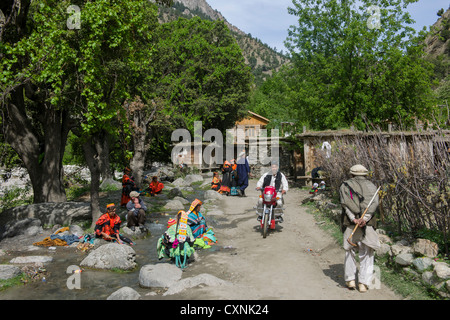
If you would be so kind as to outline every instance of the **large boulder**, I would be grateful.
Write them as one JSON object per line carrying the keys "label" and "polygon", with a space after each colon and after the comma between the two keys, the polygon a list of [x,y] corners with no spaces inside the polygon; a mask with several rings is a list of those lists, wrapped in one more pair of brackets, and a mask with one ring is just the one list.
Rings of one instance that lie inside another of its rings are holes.
{"label": "large boulder", "polygon": [[184,207],[183,203],[179,200],[169,200],[164,207],[165,210],[183,210],[184,208]]}
{"label": "large boulder", "polygon": [[20,257],[17,257],[12,259],[9,263],[14,264],[41,264],[51,262],[53,261],[53,257],[49,256],[24,256]]}
{"label": "large boulder", "polygon": [[142,267],[139,274],[139,283],[141,287],[149,288],[156,287],[160,287],[165,288],[169,287],[182,278],[182,270],[173,264],[165,263],[161,263],[153,265],[149,264]]}
{"label": "large boulder", "polygon": [[413,252],[420,255],[426,256],[432,258],[436,257],[438,253],[438,249],[439,249],[437,244],[429,240],[425,239],[417,239],[413,246]]}
{"label": "large boulder", "polygon": [[135,268],[136,266],[135,258],[136,256],[134,249],[129,246],[124,244],[113,243],[109,243],[99,247],[93,251],[81,262],[81,266],[93,268],[98,269],[106,269],[110,270],[112,269],[131,270]]}
{"label": "large boulder", "polygon": [[129,287],[122,287],[116,291],[111,294],[111,295],[107,297],[107,300],[137,300],[141,298],[141,296],[138,292],[133,289]]}
{"label": "large boulder", "polygon": [[7,280],[15,277],[21,274],[22,272],[20,268],[16,266],[8,265],[0,265],[0,280]]}
{"label": "large boulder", "polygon": [[433,262],[434,261],[430,258],[426,257],[421,257],[413,260],[412,263],[418,271],[422,272],[432,266]]}
{"label": "large boulder", "polygon": [[410,253],[402,253],[398,255],[397,255],[395,259],[395,261],[396,263],[401,265],[402,266],[408,266],[412,263],[414,259],[414,255]]}
{"label": "large boulder", "polygon": [[438,262],[440,263],[436,263],[434,269],[435,274],[439,279],[444,280],[450,279],[450,268],[448,264],[444,262]]}
{"label": "large boulder", "polygon": [[184,178],[184,182],[189,185],[190,185],[195,182],[203,181],[203,179],[202,175],[190,174]]}
{"label": "large boulder", "polygon": [[16,222],[27,219],[39,219],[42,225],[53,225],[57,224],[62,225],[70,225],[74,222],[78,221],[87,220],[92,218],[90,204],[83,202],[64,202],[62,203],[42,203],[20,206],[5,210],[0,216],[0,238],[3,238],[8,231],[6,228],[7,225],[12,226]]}
{"label": "large boulder", "polygon": [[212,190],[206,190],[204,194],[204,198],[205,200],[212,199],[221,199],[224,197],[221,194],[216,191]]}
{"label": "large boulder", "polygon": [[27,218],[22,220],[17,221],[13,220],[5,224],[3,232],[0,234],[0,238],[13,237],[19,235],[31,236],[35,236],[43,232],[43,229],[41,225],[41,221],[39,219],[31,218]]}
{"label": "large boulder", "polygon": [[209,274],[204,273],[196,276],[183,279],[177,282],[170,286],[168,290],[162,295],[164,296],[171,295],[179,293],[187,289],[193,288],[199,286],[215,286],[230,285],[231,283],[218,278],[214,276]]}
{"label": "large boulder", "polygon": [[181,190],[177,187],[176,187],[172,189],[171,189],[168,194],[168,197],[172,199],[172,198],[179,197],[184,198],[184,196]]}
{"label": "large boulder", "polygon": [[190,184],[186,182],[183,178],[179,178],[172,182],[173,185],[178,188],[183,187],[189,186]]}

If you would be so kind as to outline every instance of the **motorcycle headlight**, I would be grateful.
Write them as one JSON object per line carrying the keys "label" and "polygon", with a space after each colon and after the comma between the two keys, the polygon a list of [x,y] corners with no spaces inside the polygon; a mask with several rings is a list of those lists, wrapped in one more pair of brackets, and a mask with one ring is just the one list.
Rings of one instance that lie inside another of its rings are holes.
{"label": "motorcycle headlight", "polygon": [[264,201],[268,202],[272,201],[272,194],[264,194]]}

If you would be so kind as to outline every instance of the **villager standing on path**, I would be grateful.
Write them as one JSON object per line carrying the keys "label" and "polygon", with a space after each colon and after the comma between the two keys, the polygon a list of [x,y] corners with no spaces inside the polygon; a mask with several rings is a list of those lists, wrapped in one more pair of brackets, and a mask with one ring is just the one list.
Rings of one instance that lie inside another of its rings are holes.
{"label": "villager standing on path", "polygon": [[[355,165],[350,168],[351,179],[344,181],[340,187],[340,201],[343,208],[342,219],[342,223],[346,228],[344,234],[344,247],[345,251],[344,272],[344,277],[348,288],[356,289],[356,266],[355,251],[359,250],[360,268],[358,275],[359,292],[367,292],[369,285],[372,282],[375,250],[380,247],[379,237],[375,230],[376,224],[375,212],[378,206],[379,200],[376,187],[371,181],[367,180],[368,171],[363,165]],[[358,246],[354,247],[347,241],[356,225],[359,225],[352,237],[352,242]],[[361,216],[369,204],[372,198],[375,198],[362,219]]]}
{"label": "villager standing on path", "polygon": [[240,196],[245,196],[245,189],[249,186],[248,179],[250,173],[250,169],[248,161],[245,154],[245,150],[239,154],[239,158],[237,161],[237,167],[238,183]]}

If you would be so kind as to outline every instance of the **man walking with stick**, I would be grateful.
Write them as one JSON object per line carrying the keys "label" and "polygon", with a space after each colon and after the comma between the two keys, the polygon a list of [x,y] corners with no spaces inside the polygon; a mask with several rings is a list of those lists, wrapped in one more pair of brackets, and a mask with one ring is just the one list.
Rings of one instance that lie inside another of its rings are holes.
{"label": "man walking with stick", "polygon": [[374,260],[374,251],[380,247],[378,235],[375,230],[376,224],[375,212],[378,206],[378,190],[372,182],[366,179],[368,171],[363,165],[356,165],[350,168],[351,179],[344,181],[340,187],[340,200],[343,208],[342,223],[345,227],[344,236],[345,259],[344,264],[344,275],[347,287],[351,289],[356,289],[356,266],[355,251],[359,250],[360,268],[358,278],[358,287],[360,292],[366,292],[372,280]]}

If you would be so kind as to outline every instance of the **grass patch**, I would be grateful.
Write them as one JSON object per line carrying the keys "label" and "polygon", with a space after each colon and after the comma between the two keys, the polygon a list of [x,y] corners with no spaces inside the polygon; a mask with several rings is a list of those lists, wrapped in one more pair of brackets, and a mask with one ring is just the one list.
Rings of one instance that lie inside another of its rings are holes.
{"label": "grass patch", "polygon": [[0,291],[3,291],[8,289],[9,288],[17,286],[23,285],[31,279],[24,273],[22,273],[22,274],[10,279],[4,280],[0,280]]}

